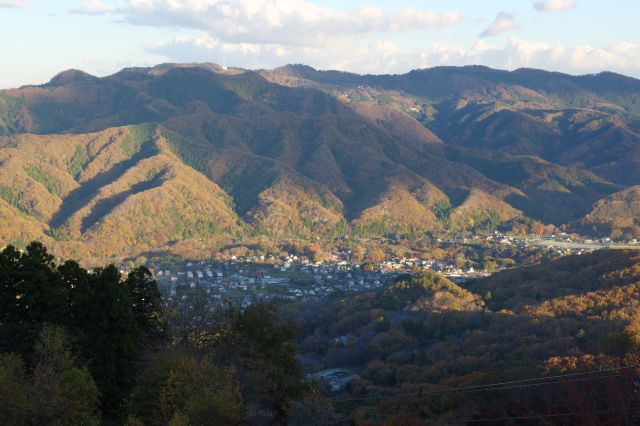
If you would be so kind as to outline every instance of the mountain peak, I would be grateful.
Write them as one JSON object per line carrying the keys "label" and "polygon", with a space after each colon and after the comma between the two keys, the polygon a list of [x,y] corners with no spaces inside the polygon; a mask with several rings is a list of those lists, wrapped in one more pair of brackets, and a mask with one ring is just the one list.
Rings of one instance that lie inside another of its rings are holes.
{"label": "mountain peak", "polygon": [[98,78],[81,70],[73,69],[69,69],[59,73],[52,78],[46,85],[49,86],[63,86],[74,83],[86,81],[96,80]]}

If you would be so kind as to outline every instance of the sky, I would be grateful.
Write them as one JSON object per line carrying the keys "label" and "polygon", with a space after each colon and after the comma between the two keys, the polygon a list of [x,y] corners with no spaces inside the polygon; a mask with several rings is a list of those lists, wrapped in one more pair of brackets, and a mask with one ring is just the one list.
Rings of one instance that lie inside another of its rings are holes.
{"label": "sky", "polygon": [[252,69],[272,68],[290,63],[303,63],[319,69],[335,69],[360,73],[404,73],[414,69],[445,65],[483,65],[510,70],[527,67],[579,74],[612,71],[640,78],[640,32],[638,28],[640,0],[254,0],[0,0],[0,44],[3,60],[0,69],[0,88],[44,83],[60,71],[75,68],[100,76],[109,75],[125,67],[154,65],[167,62],[209,62]]}

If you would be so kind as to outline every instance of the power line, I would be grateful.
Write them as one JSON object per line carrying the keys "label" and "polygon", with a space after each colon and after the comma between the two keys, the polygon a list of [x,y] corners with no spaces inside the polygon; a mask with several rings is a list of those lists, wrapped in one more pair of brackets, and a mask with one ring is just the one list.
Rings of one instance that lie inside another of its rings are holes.
{"label": "power line", "polygon": [[[565,413],[518,416],[512,416],[496,418],[482,418],[478,419],[470,418],[466,418],[455,420],[445,421],[445,423],[450,424],[473,423],[494,422],[512,420],[531,420],[549,418],[568,417],[594,414],[617,413],[629,413],[640,410],[640,406],[621,410],[613,409],[609,409],[585,411],[577,411]],[[334,424],[338,424],[342,423],[342,420],[337,420]],[[388,415],[383,419],[387,419],[392,416]],[[345,411],[338,411],[347,414],[349,413]]]}
{"label": "power line", "polygon": [[627,413],[640,410],[640,406],[621,410],[613,409],[584,411],[564,413],[539,415],[519,416],[496,418],[468,419],[460,419],[454,423],[462,422],[466,423],[475,422],[491,422],[511,420],[528,420],[558,417],[564,417],[593,414],[616,413]]}
{"label": "power line", "polygon": [[509,386],[503,386],[476,388],[460,388],[436,390],[430,390],[419,392],[382,396],[377,396],[357,398],[339,399],[334,400],[335,402],[369,400],[378,400],[398,398],[413,398],[436,394],[451,393],[463,393],[478,392],[495,391],[516,389],[557,384],[589,381],[609,378],[624,377],[620,374],[613,375],[567,380],[559,380],[548,382],[543,382],[524,384],[520,384]]}
{"label": "power line", "polygon": [[[599,370],[574,373],[511,381],[464,387],[445,389],[438,389],[384,396],[380,396],[334,399],[333,402],[338,402],[359,401],[389,399],[403,397],[420,397],[428,395],[457,392],[479,392],[497,390],[504,390],[556,384],[567,382],[566,380],[548,381],[551,379],[558,379],[590,374],[604,373],[623,370],[627,369],[640,368],[640,366],[633,365]],[[623,377],[619,374],[613,375],[580,378],[567,381],[569,382],[575,382],[597,380],[618,377]]]}

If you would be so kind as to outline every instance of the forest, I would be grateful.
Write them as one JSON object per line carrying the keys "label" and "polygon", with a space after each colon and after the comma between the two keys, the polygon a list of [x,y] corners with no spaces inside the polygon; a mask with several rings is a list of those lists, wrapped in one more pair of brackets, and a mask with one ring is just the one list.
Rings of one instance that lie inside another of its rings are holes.
{"label": "forest", "polygon": [[[0,418],[13,425],[201,425],[214,424],[353,425],[436,424],[635,424],[639,422],[640,322],[640,252],[613,250],[561,258],[511,270],[458,285],[433,272],[401,276],[388,287],[368,293],[311,302],[255,303],[243,309],[228,302],[216,305],[204,297],[177,304],[163,300],[150,270],[140,266],[124,276],[112,265],[87,271],[71,259],[58,264],[43,245],[34,241],[23,252],[9,245],[0,254]],[[306,373],[335,367],[351,369],[356,376],[343,391],[333,392]]]}
{"label": "forest", "polygon": [[257,303],[244,311],[230,305],[213,310],[199,306],[169,306],[164,303],[149,270],[143,267],[132,270],[124,280],[114,265],[87,271],[71,260],[58,265],[41,243],[31,243],[23,253],[8,245],[0,254],[0,417],[6,425],[206,425],[214,418],[218,424],[283,424],[304,414],[306,406],[314,407],[314,395],[297,365],[292,340],[296,328],[280,320],[276,307]]}
{"label": "forest", "polygon": [[427,273],[403,277],[386,289],[346,299],[291,305],[285,308],[286,316],[295,319],[304,330],[296,341],[308,360],[322,360],[325,368],[338,367],[359,371],[359,378],[350,383],[347,393],[334,398],[335,408],[349,415],[353,422],[365,424],[473,424],[506,419],[504,424],[622,424],[640,421],[635,410],[639,399],[636,386],[640,362],[640,252],[611,250],[576,256],[568,256],[534,265],[500,272],[486,278],[458,285],[437,274]]}

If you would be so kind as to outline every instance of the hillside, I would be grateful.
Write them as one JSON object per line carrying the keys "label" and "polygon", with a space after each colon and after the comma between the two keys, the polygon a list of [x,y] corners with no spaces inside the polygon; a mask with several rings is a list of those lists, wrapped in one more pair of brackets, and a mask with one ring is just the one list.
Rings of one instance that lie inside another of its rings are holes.
{"label": "hillside", "polygon": [[592,233],[616,238],[620,236],[637,237],[640,233],[640,186],[633,186],[603,199],[594,204],[593,209],[576,224],[578,228],[585,230],[590,230]]}
{"label": "hillside", "polygon": [[239,220],[233,210],[230,198],[221,188],[196,171],[184,165],[171,151],[168,144],[151,125],[113,128],[102,132],[80,135],[43,136],[26,134],[0,140],[0,183],[3,212],[7,211],[6,225],[16,221],[17,226],[4,226],[6,241],[24,242],[33,239],[55,240],[58,254],[79,253],[85,258],[101,258],[115,256],[129,256],[165,248],[174,241],[200,237],[209,239],[235,235],[240,229]]}
{"label": "hillside", "polygon": [[[301,322],[304,333],[297,343],[311,362],[322,363],[323,368],[348,368],[361,373],[344,394],[336,398],[336,408],[361,421],[397,415],[413,415],[430,423],[466,423],[460,419],[511,417],[534,413],[556,414],[577,411],[597,411],[609,406],[612,397],[621,403],[632,404],[621,394],[629,377],[620,372],[598,380],[598,374],[586,372],[629,365],[637,366],[640,355],[640,251],[613,250],[560,258],[549,262],[502,272],[459,286],[436,274],[426,273],[400,280],[385,290],[321,303],[292,305],[287,314]],[[568,373],[579,385],[568,381],[543,378]],[[612,419],[605,415],[588,420],[587,424],[601,424]],[[486,385],[520,380],[518,387]],[[637,375],[637,368],[628,374]]]}
{"label": "hillside", "polygon": [[[6,216],[15,215],[21,225],[5,233],[3,242],[22,242],[46,233],[67,253],[85,256],[82,246],[95,245],[95,256],[119,256],[168,251],[178,241],[194,247],[203,242],[207,252],[233,236],[264,234],[272,239],[330,237],[354,233],[368,236],[482,229],[531,219],[555,226],[577,221],[591,210],[595,202],[640,181],[639,115],[640,81],[609,73],[578,77],[533,70],[501,71],[482,67],[438,68],[414,71],[404,75],[377,76],[318,71],[302,66],[289,66],[269,71],[227,70],[213,64],[166,64],[155,67],[126,69],[102,79],[74,70],[60,73],[47,84],[0,91],[0,196]],[[130,251],[117,247],[130,244]]]}
{"label": "hillside", "polygon": [[596,75],[573,76],[556,72],[530,69],[520,69],[510,72],[479,66],[453,67],[438,67],[413,71],[402,75],[360,75],[330,71],[318,71],[306,66],[287,66],[276,70],[261,72],[268,80],[296,87],[315,87],[338,95],[355,104],[374,102],[384,105],[393,105],[414,117],[447,144],[494,150],[521,155],[534,155],[559,164],[586,168],[599,174],[607,180],[627,185],[637,183],[640,177],[637,166],[640,160],[639,132],[640,102],[640,81],[607,71]]}

